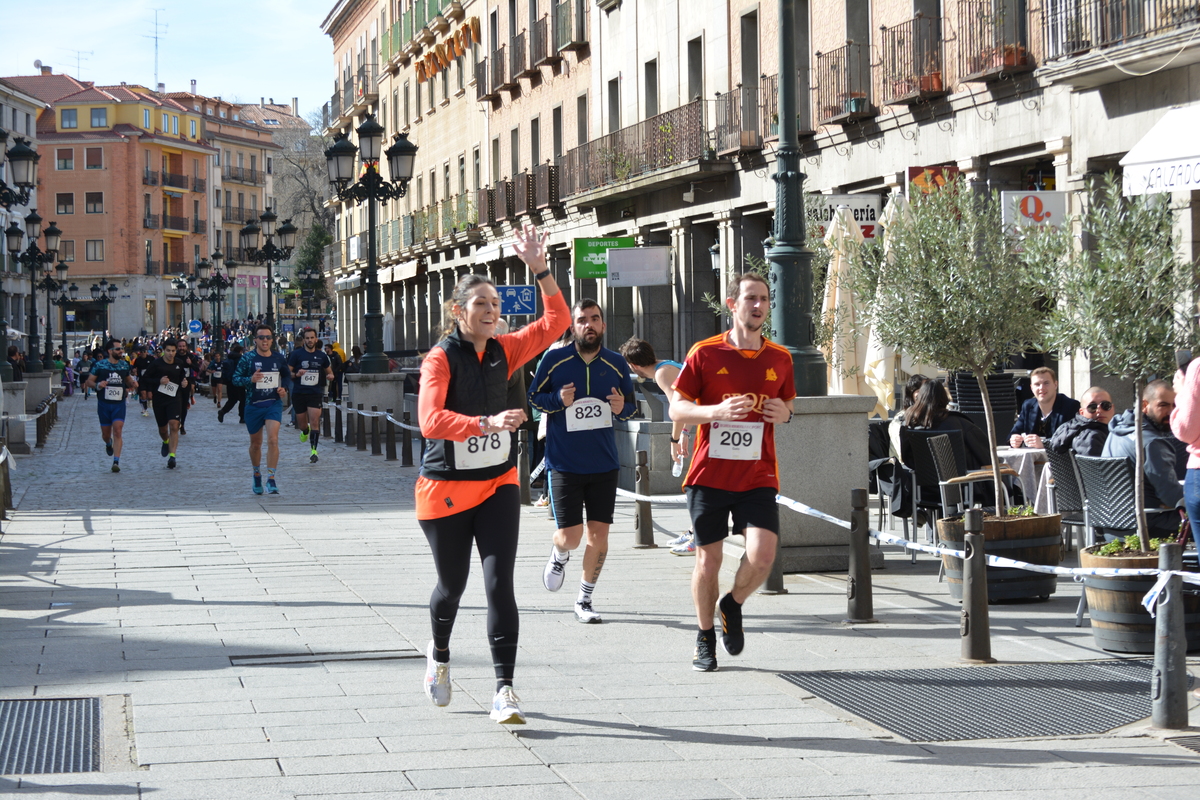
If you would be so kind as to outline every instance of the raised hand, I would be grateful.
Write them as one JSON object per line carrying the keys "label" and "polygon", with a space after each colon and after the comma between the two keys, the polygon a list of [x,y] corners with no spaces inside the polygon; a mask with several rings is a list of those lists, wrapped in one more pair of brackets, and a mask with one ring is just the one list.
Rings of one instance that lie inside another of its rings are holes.
{"label": "raised hand", "polygon": [[546,257],[546,244],[548,240],[548,233],[539,234],[535,225],[525,224],[522,229],[516,232],[516,241],[513,248],[519,259],[535,272],[541,272],[545,265]]}

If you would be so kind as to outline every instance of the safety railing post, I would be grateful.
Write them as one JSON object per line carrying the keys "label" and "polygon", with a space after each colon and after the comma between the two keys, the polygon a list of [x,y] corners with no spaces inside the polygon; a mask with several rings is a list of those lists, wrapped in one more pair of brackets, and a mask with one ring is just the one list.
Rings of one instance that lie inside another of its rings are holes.
{"label": "safety railing post", "polygon": [[367,448],[366,433],[366,416],[362,413],[364,410],[364,404],[359,403],[356,407],[357,415],[355,438],[355,444],[358,451],[365,452]]}
{"label": "safety railing post", "polygon": [[983,513],[981,509],[968,509],[964,514],[965,552],[963,572],[963,593],[960,629],[961,645],[961,661],[973,663],[991,663],[996,660],[991,656],[985,545],[985,538],[983,534]]}
{"label": "safety railing post", "polygon": [[334,443],[344,443],[343,426],[343,416],[341,406],[335,406],[334,415]]}
{"label": "safety railing post", "polygon": [[386,427],[385,444],[385,461],[396,461],[397,457],[395,431],[395,426],[390,419],[393,418],[393,409],[387,409],[387,418],[385,418]]}
{"label": "safety railing post", "polygon": [[531,505],[529,454],[528,430],[520,429],[518,433],[518,470],[519,502],[523,505]]}
{"label": "safety railing post", "polygon": [[[1186,659],[1187,646],[1182,589],[1182,578],[1178,575],[1171,575],[1166,582],[1157,602],[1154,659],[1151,684],[1152,727],[1164,729],[1184,729],[1188,727],[1189,717],[1187,694],[1188,673]],[[1159,545],[1159,569],[1165,571],[1182,571],[1182,548],[1177,542]]]}
{"label": "safety railing post", "polygon": [[[402,466],[409,467],[414,466],[413,457],[413,438],[411,430],[406,426],[402,430],[401,454]],[[403,422],[407,426],[411,425],[411,413],[405,409],[402,418]]]}
{"label": "safety railing post", "polygon": [[379,456],[383,455],[380,426],[381,417],[377,416],[378,411],[377,406],[371,406],[370,430],[371,444],[371,452],[372,456]]}
{"label": "safety railing post", "polygon": [[[635,548],[640,549],[655,548],[651,503],[647,501],[637,499],[636,504],[635,529]],[[650,492],[650,486],[648,460],[648,452],[644,450],[637,450],[636,454],[635,469],[635,494],[649,496]]]}
{"label": "safety railing post", "polygon": [[843,622],[861,624],[878,622],[873,616],[873,600],[869,546],[869,526],[868,495],[867,490],[859,488],[851,490],[851,527],[849,535],[849,560],[847,586],[848,617]]}

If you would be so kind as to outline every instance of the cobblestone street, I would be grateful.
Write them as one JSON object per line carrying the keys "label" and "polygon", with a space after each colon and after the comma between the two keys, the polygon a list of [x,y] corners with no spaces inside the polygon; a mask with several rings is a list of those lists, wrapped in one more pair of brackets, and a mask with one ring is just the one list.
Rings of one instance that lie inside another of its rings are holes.
{"label": "cobblestone street", "polygon": [[[984,798],[1194,798],[1200,776],[1200,756],[1147,733],[1142,722],[1107,735],[926,744],[910,742],[848,714],[777,677],[780,671],[944,668],[958,665],[958,607],[936,581],[937,563],[887,552],[887,569],[874,573],[878,625],[845,627],[845,575],[788,575],[786,595],[753,597],[746,606],[747,646],[738,659],[719,654],[721,672],[702,674],[690,670],[695,627],[689,588],[692,561],[659,549],[633,550],[633,505],[620,501],[608,561],[594,597],[604,625],[580,626],[571,614],[579,558],[569,564],[565,591],[549,595],[540,584],[551,528],[544,509],[524,509],[516,586],[522,626],[516,685],[529,724],[505,729],[487,718],[494,684],[484,629],[486,611],[478,569],[464,598],[452,646],[453,703],[435,709],[421,691],[433,564],[411,507],[416,470],[323,439],[317,466],[291,428],[283,428],[278,497],[251,494],[245,430],[233,416],[218,425],[212,402],[201,398],[191,412],[173,472],[159,455],[154,421],[130,405],[121,474],[109,472],[92,401],[67,397],[44,450],[14,459],[13,477],[16,506],[0,537],[0,698],[104,697],[104,765],[99,773],[0,776],[0,792],[14,797],[277,798],[771,798],[775,797]],[[1073,628],[1078,586],[1065,581],[1049,602],[992,606],[993,654],[1004,663],[1111,658],[1093,646],[1090,630]],[[687,524],[682,507],[655,508],[659,545]]]}

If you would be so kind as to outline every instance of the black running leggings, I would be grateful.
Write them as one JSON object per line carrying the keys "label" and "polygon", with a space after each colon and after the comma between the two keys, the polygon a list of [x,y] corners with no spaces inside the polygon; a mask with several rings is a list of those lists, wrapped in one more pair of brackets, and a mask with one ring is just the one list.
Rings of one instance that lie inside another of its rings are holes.
{"label": "black running leggings", "polygon": [[488,604],[487,630],[498,689],[513,682],[519,625],[518,611],[514,593],[514,572],[519,530],[519,497],[517,485],[504,485],[480,505],[447,517],[419,521],[432,550],[439,581],[429,601],[434,645],[437,649],[447,651],[455,619],[469,576],[473,541],[479,552]]}
{"label": "black running leggings", "polygon": [[236,404],[238,406],[239,418],[243,418],[246,400],[246,391],[243,387],[233,386],[228,386],[228,395],[226,401],[220,410],[221,415],[227,414]]}

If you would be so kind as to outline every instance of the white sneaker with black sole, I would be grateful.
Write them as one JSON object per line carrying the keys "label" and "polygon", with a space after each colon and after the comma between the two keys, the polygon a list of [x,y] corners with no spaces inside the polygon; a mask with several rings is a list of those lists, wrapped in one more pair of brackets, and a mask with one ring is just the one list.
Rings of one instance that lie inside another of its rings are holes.
{"label": "white sneaker with black sole", "polygon": [[560,590],[564,582],[565,574],[565,566],[570,557],[568,553],[561,562],[557,560],[557,549],[552,544],[552,552],[543,573],[543,582],[546,589],[552,592],[556,592]]}
{"label": "white sneaker with black sole", "polygon": [[580,623],[589,624],[598,624],[602,622],[601,615],[595,611],[590,600],[576,601],[574,608],[574,612],[577,619]]}

